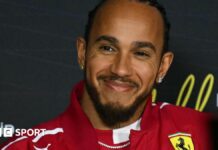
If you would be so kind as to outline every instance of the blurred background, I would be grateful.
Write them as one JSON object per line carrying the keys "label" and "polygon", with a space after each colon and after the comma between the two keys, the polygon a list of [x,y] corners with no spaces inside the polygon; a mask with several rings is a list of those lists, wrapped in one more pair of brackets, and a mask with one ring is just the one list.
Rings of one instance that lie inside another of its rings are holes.
{"label": "blurred background", "polygon": [[[82,74],[77,63],[75,43],[77,37],[83,35],[88,13],[98,2],[98,0],[4,0],[0,0],[0,107],[0,122],[7,124],[12,124],[17,128],[28,128],[53,118],[65,110],[70,101],[70,93],[74,84],[82,79]],[[218,108],[218,58],[218,28],[218,9],[217,11],[218,1],[214,0],[207,1],[191,0],[159,0],[167,9],[168,16],[172,26],[170,36],[170,48],[175,54],[174,62],[168,74],[161,85],[158,85],[157,90],[156,101],[166,101],[175,104],[182,105],[182,103],[188,107],[201,111],[210,112],[217,112]]]}

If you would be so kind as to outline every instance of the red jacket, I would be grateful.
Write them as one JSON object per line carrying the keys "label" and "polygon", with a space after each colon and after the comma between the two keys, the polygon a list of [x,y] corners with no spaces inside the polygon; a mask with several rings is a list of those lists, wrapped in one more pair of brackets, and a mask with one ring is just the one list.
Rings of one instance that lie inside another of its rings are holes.
{"label": "red jacket", "polygon": [[[178,107],[165,103],[160,103],[156,104],[152,103],[150,99],[148,99],[141,121],[141,131],[131,131],[130,136],[130,149],[133,150],[200,150],[211,150],[207,126],[208,118],[204,113],[197,112],[191,109]],[[39,135],[35,137],[30,137],[26,136],[18,137],[14,140],[10,140],[8,143],[1,147],[4,150],[98,150],[99,146],[96,131],[91,124],[89,120],[84,113],[78,101],[80,99],[83,89],[83,84],[79,83],[74,89],[72,93],[72,100],[70,105],[66,111],[55,119],[41,124],[35,128],[46,128],[47,130],[44,135]]]}

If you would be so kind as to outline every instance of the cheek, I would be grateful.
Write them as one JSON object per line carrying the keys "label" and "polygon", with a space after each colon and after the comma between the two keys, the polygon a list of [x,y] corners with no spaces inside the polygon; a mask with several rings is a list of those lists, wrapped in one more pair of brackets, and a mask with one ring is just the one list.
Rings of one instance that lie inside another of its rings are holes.
{"label": "cheek", "polygon": [[92,82],[96,82],[97,84],[97,78],[100,74],[104,74],[107,73],[109,67],[111,66],[112,62],[111,60],[104,57],[92,55],[92,57],[88,57],[86,65],[87,69],[86,67],[86,75],[87,79],[91,80]]}
{"label": "cheek", "polygon": [[134,69],[136,71],[136,75],[137,75],[141,83],[141,87],[144,89],[145,88],[151,88],[151,87],[153,84],[155,80],[158,68],[158,66],[154,61],[151,61],[143,63],[138,63],[133,66],[135,66]]}

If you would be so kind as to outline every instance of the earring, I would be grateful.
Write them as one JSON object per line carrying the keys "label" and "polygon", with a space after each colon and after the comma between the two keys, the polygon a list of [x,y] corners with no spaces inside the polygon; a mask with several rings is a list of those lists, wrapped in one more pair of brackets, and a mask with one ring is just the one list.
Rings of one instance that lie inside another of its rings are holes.
{"label": "earring", "polygon": [[162,83],[162,82],[164,78],[165,77],[159,77],[157,81],[157,83],[160,83],[158,84]]}
{"label": "earring", "polygon": [[84,66],[81,64],[80,65],[80,69],[83,70],[84,70]]}

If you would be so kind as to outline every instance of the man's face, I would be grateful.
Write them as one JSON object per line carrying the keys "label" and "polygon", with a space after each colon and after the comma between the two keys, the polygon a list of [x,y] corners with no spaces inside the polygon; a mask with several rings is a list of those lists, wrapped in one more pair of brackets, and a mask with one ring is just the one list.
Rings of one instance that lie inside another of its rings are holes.
{"label": "man's face", "polygon": [[[165,73],[161,67],[162,60],[161,59],[161,53],[163,45],[163,21],[158,11],[153,7],[140,3],[124,1],[113,1],[111,2],[107,2],[97,13],[90,35],[89,41],[87,47],[86,52],[80,53],[84,55],[81,56],[79,61],[85,63],[85,76],[88,87],[88,92],[92,99],[97,100],[103,106],[108,106],[119,112],[130,110],[134,104],[134,109],[137,109],[141,103],[145,103],[145,99],[150,92],[157,77],[161,73]],[[81,43],[83,48],[85,47],[85,43]]]}

